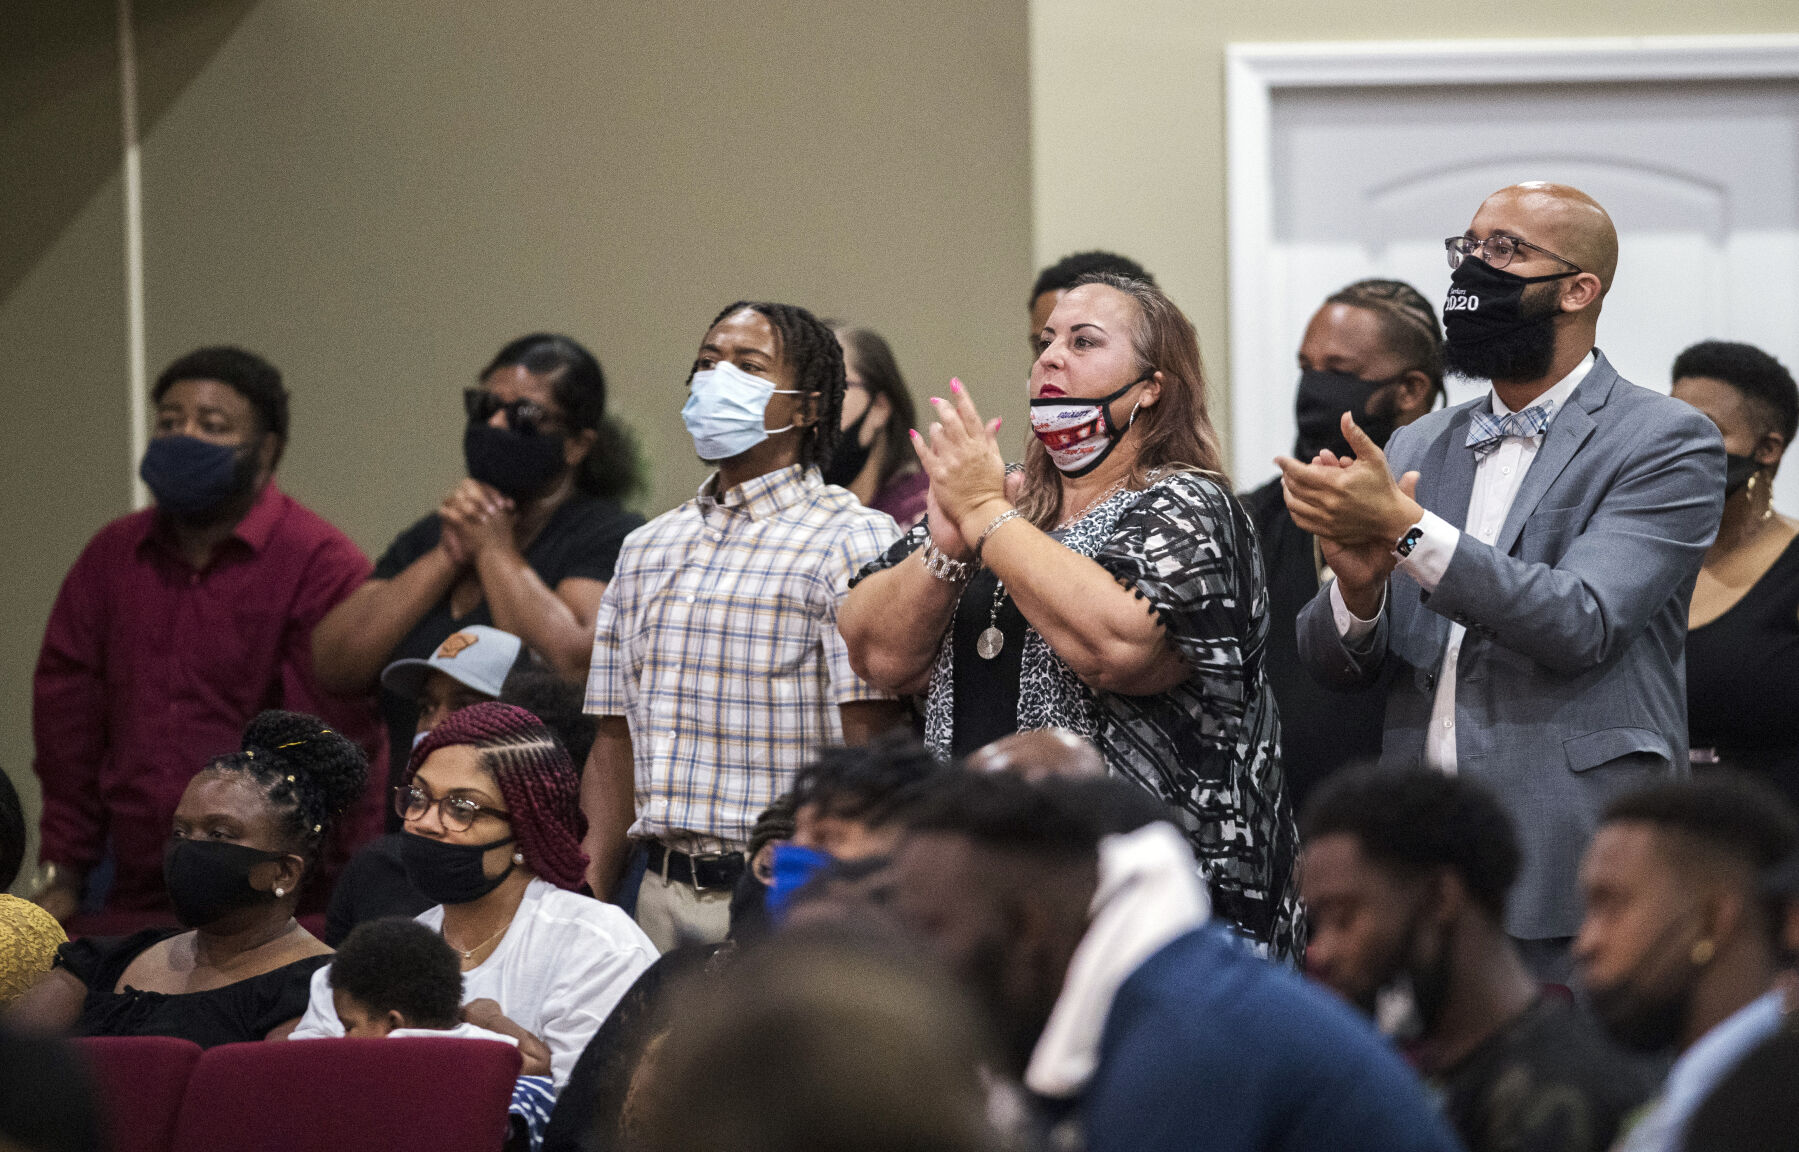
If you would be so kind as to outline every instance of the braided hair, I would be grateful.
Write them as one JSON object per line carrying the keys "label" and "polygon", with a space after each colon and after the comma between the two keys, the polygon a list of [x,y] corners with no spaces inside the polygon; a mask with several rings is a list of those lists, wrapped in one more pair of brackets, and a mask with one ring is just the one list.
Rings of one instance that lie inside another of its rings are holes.
{"label": "braided hair", "polygon": [[1380,320],[1384,337],[1391,348],[1406,359],[1408,366],[1425,372],[1432,381],[1433,396],[1445,395],[1444,384],[1443,335],[1434,306],[1420,293],[1406,282],[1381,279],[1364,279],[1351,284],[1328,297],[1324,305],[1342,304],[1373,312]]}
{"label": "braided hair", "polygon": [[259,714],[244,731],[240,752],[212,759],[207,771],[240,773],[250,779],[263,794],[274,813],[278,829],[301,846],[309,864],[315,860],[343,814],[362,796],[368,777],[368,758],[357,744],[312,715],[270,709]]}
{"label": "braided hair", "polygon": [[564,889],[575,890],[584,882],[587,859],[580,846],[587,824],[579,806],[579,778],[563,744],[547,726],[527,710],[497,701],[476,704],[453,712],[415,747],[406,770],[408,782],[431,754],[446,746],[469,746],[476,751],[481,767],[493,778],[510,813],[513,834],[527,865],[539,876]]}
{"label": "braided hair", "polygon": [[841,406],[846,385],[842,348],[833,330],[803,307],[786,304],[740,300],[723,309],[708,326],[708,331],[730,315],[749,308],[766,318],[777,333],[777,353],[792,373],[795,389],[820,397],[812,425],[804,431],[798,460],[802,467],[825,467],[831,460],[840,437]]}

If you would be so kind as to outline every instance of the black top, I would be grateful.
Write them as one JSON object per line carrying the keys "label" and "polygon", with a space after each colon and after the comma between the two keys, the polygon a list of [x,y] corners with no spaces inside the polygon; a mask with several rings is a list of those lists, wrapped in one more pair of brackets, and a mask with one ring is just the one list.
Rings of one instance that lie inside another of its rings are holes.
{"label": "black top", "polygon": [[1297,812],[1312,789],[1336,770],[1351,763],[1376,760],[1381,753],[1385,710],[1385,684],[1350,693],[1325,688],[1314,680],[1301,663],[1297,642],[1297,615],[1320,589],[1314,538],[1294,522],[1285,504],[1278,478],[1242,498],[1244,506],[1257,530],[1268,587],[1270,627],[1266,663],[1267,676],[1280,709],[1282,759],[1288,794]]}
{"label": "black top", "polygon": [[[525,561],[552,590],[564,579],[578,578],[610,582],[624,538],[645,521],[605,500],[577,493],[557,509],[524,554]],[[484,599],[464,617],[452,616],[449,595],[432,606],[387,658],[387,662],[407,658],[428,659],[445,640],[459,629],[472,625],[494,625],[490,607]],[[438,517],[433,512],[399,535],[375,564],[373,578],[390,580],[437,546],[442,532]],[[382,688],[380,708],[390,736],[390,774],[396,783],[404,775],[417,725],[417,703]]]}
{"label": "black top", "polygon": [[1690,747],[1713,749],[1731,766],[1761,774],[1799,804],[1799,538],[1794,539],[1770,568],[1737,603],[1710,624],[1688,631],[1686,656]]}
{"label": "black top", "polygon": [[412,918],[436,905],[414,889],[399,855],[403,833],[387,833],[366,844],[353,855],[333,889],[326,916],[325,944],[338,948],[355,926],[369,920],[395,916]]}
{"label": "black top", "polygon": [[994,622],[994,600],[999,581],[997,575],[984,567],[977,570],[959,599],[954,620],[954,726],[950,752],[961,757],[1017,730],[1021,665],[1027,622],[1009,595],[1002,597],[997,619],[1005,645],[991,661],[978,656],[976,648],[980,635]]}
{"label": "black top", "polygon": [[303,1015],[308,1005],[312,973],[331,962],[329,953],[307,958],[216,989],[183,994],[168,994],[131,988],[116,993],[120,978],[134,959],[156,944],[186,930],[166,927],[147,929],[122,938],[85,937],[59,947],[56,963],[80,980],[88,990],[75,1032],[83,1036],[169,1036],[189,1040],[203,1047],[263,1040],[271,1029]]}
{"label": "black top", "polygon": [[1659,1077],[1653,1065],[1624,1054],[1608,1043],[1591,1020],[1560,998],[1546,996],[1452,1068],[1431,1079],[1441,1096],[1445,1113],[1471,1152],[1602,1152],[1611,1147],[1621,1122],[1658,1087]]}

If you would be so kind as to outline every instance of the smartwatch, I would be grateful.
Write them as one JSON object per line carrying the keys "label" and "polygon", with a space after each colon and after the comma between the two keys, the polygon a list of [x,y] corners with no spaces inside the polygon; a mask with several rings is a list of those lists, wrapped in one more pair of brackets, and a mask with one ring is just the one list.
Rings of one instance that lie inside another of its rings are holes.
{"label": "smartwatch", "polygon": [[1402,559],[1410,556],[1424,534],[1423,525],[1419,524],[1412,527],[1399,539],[1394,547],[1394,552]]}

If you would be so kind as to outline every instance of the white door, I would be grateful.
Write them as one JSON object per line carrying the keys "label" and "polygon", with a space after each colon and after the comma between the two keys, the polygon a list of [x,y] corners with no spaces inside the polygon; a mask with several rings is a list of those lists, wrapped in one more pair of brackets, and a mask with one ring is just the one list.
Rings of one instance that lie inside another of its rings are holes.
{"label": "white door", "polygon": [[[1233,381],[1234,464],[1240,485],[1249,488],[1276,474],[1269,458],[1292,450],[1294,356],[1306,322],[1327,294],[1358,278],[1377,276],[1408,280],[1440,308],[1450,278],[1441,240],[1464,231],[1484,196],[1513,182],[1538,178],[1581,187],[1608,209],[1620,232],[1621,262],[1600,322],[1599,345],[1627,380],[1666,392],[1673,356],[1690,344],[1708,338],[1748,341],[1799,370],[1799,81],[1760,80],[1721,82],[1278,88],[1270,94],[1271,247],[1258,301],[1235,298],[1233,305],[1264,309],[1251,362],[1271,379]],[[1777,501],[1790,514],[1799,514],[1799,456],[1793,456],[1777,481]],[[1486,386],[1451,380],[1451,403],[1468,398]]]}

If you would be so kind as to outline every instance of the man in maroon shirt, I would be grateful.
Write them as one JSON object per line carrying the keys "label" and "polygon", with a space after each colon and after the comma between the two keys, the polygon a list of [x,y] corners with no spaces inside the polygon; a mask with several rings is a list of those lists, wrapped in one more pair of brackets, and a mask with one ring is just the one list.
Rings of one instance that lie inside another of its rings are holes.
{"label": "man in maroon shirt", "polygon": [[94,536],[66,578],[49,620],[34,680],[35,769],[43,788],[40,859],[53,868],[38,901],[62,920],[80,907],[90,871],[109,853],[117,870],[103,907],[110,912],[166,911],[161,862],[175,807],[189,779],[211,757],[236,750],[246,723],[265,708],[280,708],[318,715],[371,752],[370,792],[343,823],[331,864],[380,830],[386,747],[372,699],[327,696],[313,678],[310,639],[316,621],[366,579],[371,567],[359,549],[334,527],[278,490],[272,479],[288,435],[288,397],[276,368],[249,352],[221,347],[197,350],[172,364],[155,383],[155,431],[140,470],[157,506],[115,520]]}

